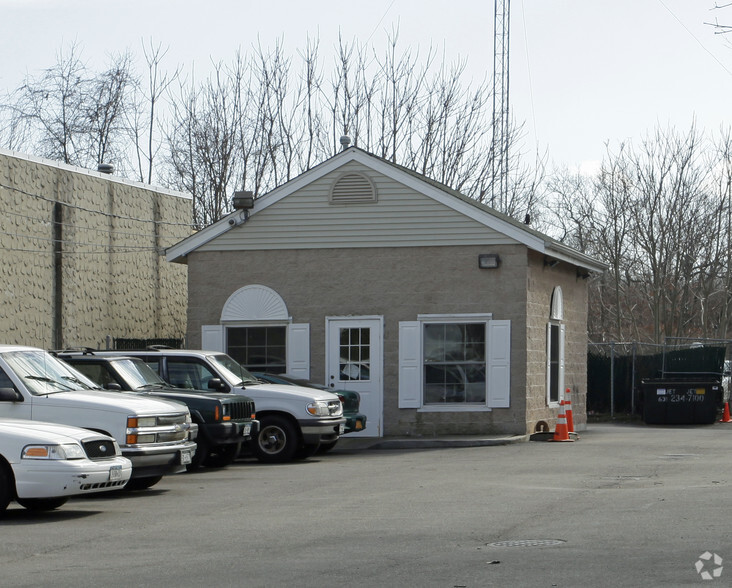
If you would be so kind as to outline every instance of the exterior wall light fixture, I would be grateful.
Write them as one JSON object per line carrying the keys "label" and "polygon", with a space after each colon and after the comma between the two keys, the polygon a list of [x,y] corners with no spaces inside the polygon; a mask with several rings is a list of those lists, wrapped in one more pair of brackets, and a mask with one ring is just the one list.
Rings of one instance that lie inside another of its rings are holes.
{"label": "exterior wall light fixture", "polygon": [[480,269],[495,269],[499,268],[500,264],[500,258],[498,254],[480,254],[478,260]]}
{"label": "exterior wall light fixture", "polygon": [[245,210],[252,209],[254,205],[254,201],[253,192],[249,191],[235,191],[234,195],[232,199],[232,205],[235,210]]}

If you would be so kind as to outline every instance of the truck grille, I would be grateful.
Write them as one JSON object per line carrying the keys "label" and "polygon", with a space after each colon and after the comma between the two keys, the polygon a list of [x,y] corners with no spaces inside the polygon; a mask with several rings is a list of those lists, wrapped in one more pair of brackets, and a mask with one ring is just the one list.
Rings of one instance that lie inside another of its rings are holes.
{"label": "truck grille", "polygon": [[181,431],[169,432],[158,432],[156,436],[157,442],[162,443],[178,442],[187,439],[189,433],[185,430]]}
{"label": "truck grille", "polygon": [[231,420],[240,420],[249,419],[255,411],[255,406],[253,400],[243,399],[232,399],[232,401],[225,403]]}
{"label": "truck grille", "polygon": [[170,415],[162,415],[157,417],[158,426],[164,426],[171,425],[180,424],[182,425],[186,423],[186,415],[182,413],[178,414]]}
{"label": "truck grille", "polygon": [[114,443],[108,440],[101,439],[99,440],[89,441],[83,442],[83,446],[88,458],[91,460],[96,460],[110,458],[114,457],[116,454]]}

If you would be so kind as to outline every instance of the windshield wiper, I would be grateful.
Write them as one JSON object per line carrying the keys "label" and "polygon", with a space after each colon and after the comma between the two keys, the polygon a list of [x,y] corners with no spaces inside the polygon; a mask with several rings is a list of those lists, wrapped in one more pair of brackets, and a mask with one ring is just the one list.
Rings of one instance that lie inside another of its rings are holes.
{"label": "windshield wiper", "polygon": [[147,389],[160,389],[164,387],[164,385],[162,384],[157,383],[154,383],[150,384],[146,384],[136,387],[136,390]]}
{"label": "windshield wiper", "polygon": [[80,385],[81,386],[85,389],[89,389],[89,386],[84,382],[75,377],[71,376],[63,376],[63,379],[66,380],[73,382]]}
{"label": "windshield wiper", "polygon": [[53,384],[67,388],[64,390],[57,390],[45,392],[42,394],[48,394],[58,392],[69,391],[74,389],[63,382],[58,381],[44,376],[31,375],[27,375],[23,377],[26,379],[30,379],[39,381]]}

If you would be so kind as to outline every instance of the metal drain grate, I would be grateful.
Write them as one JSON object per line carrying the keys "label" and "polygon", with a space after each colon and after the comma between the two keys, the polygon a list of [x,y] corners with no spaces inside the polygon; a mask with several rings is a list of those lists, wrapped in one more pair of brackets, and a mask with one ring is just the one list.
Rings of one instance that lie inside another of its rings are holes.
{"label": "metal drain grate", "polygon": [[486,544],[487,546],[496,547],[528,547],[551,546],[561,545],[567,541],[552,539],[539,539],[537,540],[511,540],[494,542]]}

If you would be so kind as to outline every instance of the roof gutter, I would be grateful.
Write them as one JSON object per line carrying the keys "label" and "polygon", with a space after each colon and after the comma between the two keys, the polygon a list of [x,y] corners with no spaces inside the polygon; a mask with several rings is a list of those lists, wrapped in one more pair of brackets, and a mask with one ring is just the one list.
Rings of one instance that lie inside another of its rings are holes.
{"label": "roof gutter", "polygon": [[603,263],[592,257],[560,243],[552,241],[544,241],[545,252],[562,261],[570,263],[590,272],[599,273],[603,273],[609,268],[608,264]]}

